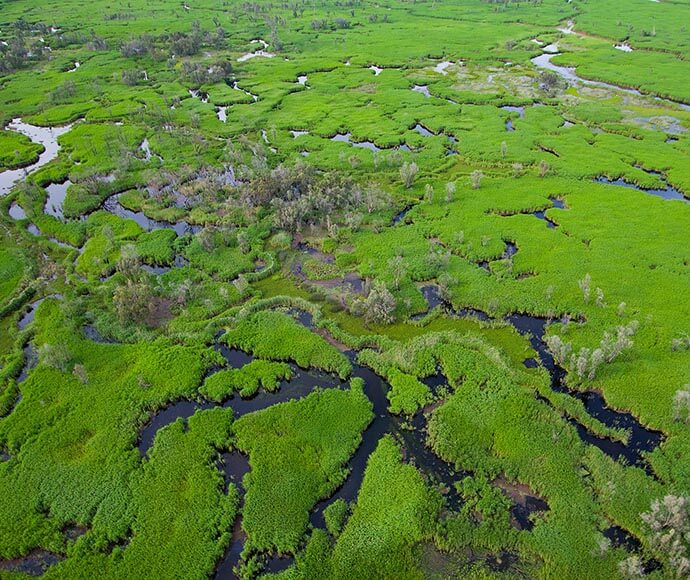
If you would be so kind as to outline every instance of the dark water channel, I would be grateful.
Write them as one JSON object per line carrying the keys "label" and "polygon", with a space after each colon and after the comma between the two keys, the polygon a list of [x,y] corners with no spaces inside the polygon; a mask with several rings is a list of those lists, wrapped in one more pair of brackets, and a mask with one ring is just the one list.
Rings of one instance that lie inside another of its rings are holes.
{"label": "dark water channel", "polygon": [[0,560],[0,573],[5,572],[19,574],[23,574],[34,577],[42,576],[50,567],[64,560],[64,556],[60,555],[41,549],[36,549],[23,557],[10,560]]}
{"label": "dark water channel", "polygon": [[614,410],[607,405],[603,396],[598,391],[582,391],[570,390],[565,383],[566,371],[557,365],[552,355],[548,350],[544,341],[544,337],[548,320],[546,319],[524,314],[515,314],[507,317],[507,321],[522,334],[528,336],[532,346],[537,352],[542,364],[551,376],[551,387],[554,391],[567,394],[580,400],[590,415],[609,427],[628,430],[630,434],[628,444],[595,435],[590,432],[581,424],[571,419],[569,420],[575,427],[582,440],[597,447],[614,460],[624,460],[629,464],[644,468],[648,473],[652,474],[643,454],[654,450],[663,440],[662,433],[644,427],[631,413]]}
{"label": "dark water channel", "polygon": [[[318,502],[310,514],[311,526],[325,528],[323,512],[333,502],[340,499],[349,503],[355,501],[362,483],[368,459],[384,435],[390,434],[402,445],[404,460],[416,466],[431,483],[438,485],[444,495],[447,509],[458,510],[462,503],[454,485],[468,474],[456,470],[436,455],[426,444],[426,416],[422,411],[411,418],[393,416],[388,411],[387,392],[390,386],[370,369],[355,363],[356,353],[350,350],[347,354],[353,364],[353,376],[364,380],[364,390],[373,407],[373,420],[362,435],[362,442],[348,463],[349,473],[340,487],[329,497]],[[641,452],[653,450],[661,440],[661,434],[645,429],[631,414],[615,411],[607,407],[603,398],[596,392],[577,393],[568,390],[563,381],[565,372],[556,365],[542,340],[548,323],[545,318],[516,314],[506,318],[520,333],[528,335],[544,366],[551,373],[553,390],[568,393],[581,399],[590,413],[609,426],[631,429],[630,445],[594,436],[581,426],[575,425],[582,439],[596,446],[615,459],[623,458],[632,464],[645,466]],[[317,388],[347,388],[349,384],[328,373],[301,369],[293,365],[294,378],[282,382],[276,393],[261,391],[253,397],[244,399],[235,394],[220,406],[232,409],[235,418],[270,407],[278,403],[305,397]],[[197,411],[219,406],[213,403],[182,400],[158,411],[141,431],[138,448],[142,457],[147,455],[159,430],[180,418],[185,421]],[[226,489],[232,482],[243,495],[242,480],[250,468],[247,457],[236,451],[219,453],[218,468],[223,473]],[[235,523],[231,542],[216,571],[216,579],[234,578],[233,568],[239,563],[245,540],[240,516]],[[543,500],[528,495],[510,509],[518,529],[532,529],[531,513],[549,508]],[[223,357],[229,367],[239,368],[252,361],[254,357],[217,341],[215,348]],[[292,565],[294,559],[268,555],[265,561],[265,571],[278,572]],[[431,306],[447,306],[441,298],[436,287],[431,285],[421,289]],[[446,384],[445,377],[439,372],[423,380],[436,395]],[[315,328],[310,314],[299,312],[298,322],[309,328]]]}
{"label": "dark water channel", "polygon": [[196,234],[201,230],[201,226],[188,224],[186,221],[172,222],[160,221],[154,220],[146,216],[143,211],[135,212],[127,209],[122,206],[119,201],[120,194],[115,194],[107,199],[103,205],[103,209],[119,217],[126,219],[132,219],[146,231],[148,232],[161,229],[170,229],[175,231],[178,236],[182,236],[186,234]]}
{"label": "dark water channel", "polygon": [[[527,368],[536,368],[541,363],[551,376],[551,387],[554,391],[567,394],[580,400],[589,414],[608,427],[629,431],[628,444],[608,438],[594,435],[583,425],[573,419],[567,419],[576,429],[582,440],[597,447],[614,460],[622,460],[631,465],[642,467],[649,475],[654,475],[644,457],[644,453],[653,451],[663,440],[663,433],[644,427],[631,413],[614,410],[608,406],[602,394],[597,391],[579,391],[569,389],[565,383],[566,371],[556,364],[544,341],[544,337],[549,320],[545,318],[524,314],[513,314],[505,318],[520,334],[529,336],[530,344],[538,354],[539,360],[528,359],[524,362]],[[412,319],[421,318],[434,308],[441,307],[449,314],[466,318],[470,317],[483,321],[491,321],[491,317],[485,312],[470,308],[456,309],[441,297],[438,286],[428,285],[420,289],[428,304],[427,312],[416,315]]]}
{"label": "dark water channel", "polygon": [[[680,200],[687,204],[690,204],[690,199],[686,198],[681,192],[669,184],[667,182],[665,189],[645,189],[633,183],[628,182],[622,179],[611,180],[605,177],[599,177],[594,181],[609,185],[619,186],[635,190],[667,200]],[[654,175],[661,176],[661,174],[654,172],[646,172]]]}
{"label": "dark water channel", "polygon": [[[546,216],[546,209],[544,210],[540,210],[532,213],[536,218],[546,222],[547,227],[550,229],[554,229],[559,226],[552,220]],[[564,209],[564,203],[560,200],[556,198],[549,198],[552,203],[552,208]]]}
{"label": "dark water channel", "polygon": [[[623,528],[613,525],[603,531],[603,536],[610,541],[613,548],[623,548],[631,553],[641,554],[643,550],[642,544],[639,539]],[[663,569],[661,563],[655,559],[650,559],[642,561],[642,566],[644,574],[649,574],[655,571]]]}
{"label": "dark water channel", "polygon": [[402,222],[406,219],[407,214],[414,206],[410,204],[406,206],[401,210],[394,215],[392,221],[392,225],[396,225]]}
{"label": "dark water channel", "polygon": [[[355,501],[363,479],[366,466],[369,457],[385,434],[391,434],[401,443],[406,461],[414,464],[432,482],[440,486],[449,509],[457,509],[461,502],[453,484],[464,476],[441,459],[426,445],[426,417],[420,412],[409,423],[403,418],[389,414],[386,393],[390,386],[370,369],[354,362],[356,354],[350,350],[347,354],[353,362],[353,377],[363,378],[365,393],[372,403],[374,418],[362,435],[362,442],[348,463],[349,472],[343,484],[329,497],[317,503],[310,515],[311,525],[324,528],[323,510],[334,501],[341,499],[347,502]],[[235,394],[220,406],[232,409],[236,419],[246,414],[264,409],[279,403],[305,397],[317,388],[348,388],[349,383],[327,373],[301,369],[291,364],[295,375],[288,381],[283,381],[275,394],[261,391],[253,397],[244,399]],[[219,406],[210,402],[185,401],[176,402],[157,412],[141,432],[138,444],[139,453],[145,458],[159,430],[178,419],[186,420],[198,410]],[[244,542],[244,534],[236,522],[232,541],[216,572],[216,579],[233,578],[232,569],[239,561]],[[247,458],[237,452],[221,454],[219,466],[224,475],[226,486],[230,483],[241,484],[242,477],[249,469]],[[217,342],[216,347],[231,368],[239,368],[254,359],[248,354]],[[276,572],[291,566],[293,559],[272,556],[266,559],[266,571]],[[309,328],[313,328],[312,316],[301,311],[297,321]],[[438,387],[446,382],[441,374],[427,379]]]}
{"label": "dark water channel", "polygon": [[23,330],[34,320],[36,312],[41,303],[46,299],[42,298],[35,301],[30,304],[27,310],[18,321],[18,326],[19,330]]}

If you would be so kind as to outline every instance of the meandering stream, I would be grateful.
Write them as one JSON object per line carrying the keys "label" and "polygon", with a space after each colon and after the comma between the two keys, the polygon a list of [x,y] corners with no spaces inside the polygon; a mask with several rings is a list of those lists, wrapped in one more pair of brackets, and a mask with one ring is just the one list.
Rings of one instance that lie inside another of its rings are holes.
{"label": "meandering stream", "polygon": [[45,150],[39,154],[37,161],[25,167],[12,170],[8,170],[0,173],[0,197],[8,194],[17,182],[21,180],[28,174],[45,165],[57,156],[60,148],[58,142],[58,138],[69,131],[73,125],[67,125],[59,127],[42,127],[29,124],[24,122],[19,118],[11,120],[6,128],[23,134],[30,138],[33,142],[42,144]]}
{"label": "meandering stream", "polygon": [[542,54],[532,58],[531,61],[537,68],[550,71],[560,76],[570,83],[579,83],[588,86],[626,93],[636,96],[649,96],[671,107],[679,107],[685,110],[690,110],[690,105],[639,91],[639,90],[609,83],[587,79],[578,75],[574,67],[559,66],[551,62],[554,57],[561,55],[558,48],[558,42],[542,47],[543,52]]}

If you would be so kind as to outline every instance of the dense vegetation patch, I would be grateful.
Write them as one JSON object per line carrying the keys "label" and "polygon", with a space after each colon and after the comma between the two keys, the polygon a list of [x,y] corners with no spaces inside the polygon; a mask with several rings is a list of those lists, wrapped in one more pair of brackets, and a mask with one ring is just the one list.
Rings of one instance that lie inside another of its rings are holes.
{"label": "dense vegetation patch", "polygon": [[0,493],[0,576],[29,570],[50,577],[255,577],[272,572],[288,578],[540,576],[565,578],[682,577],[688,574],[690,418],[690,260],[686,243],[690,214],[690,106],[686,4],[644,0],[432,1],[371,3],[169,2],[92,3],[15,0],[0,7]]}

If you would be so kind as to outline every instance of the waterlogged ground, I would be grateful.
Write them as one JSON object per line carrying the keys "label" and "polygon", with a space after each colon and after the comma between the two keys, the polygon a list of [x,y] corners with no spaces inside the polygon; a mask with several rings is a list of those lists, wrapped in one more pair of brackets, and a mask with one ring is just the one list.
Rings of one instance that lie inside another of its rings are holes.
{"label": "waterlogged ground", "polygon": [[387,578],[522,577],[573,578],[684,577],[690,512],[690,305],[690,95],[686,4],[644,0],[497,2],[466,0],[315,5],[163,0],[121,4],[18,0],[0,7],[0,493],[0,577],[92,578]]}

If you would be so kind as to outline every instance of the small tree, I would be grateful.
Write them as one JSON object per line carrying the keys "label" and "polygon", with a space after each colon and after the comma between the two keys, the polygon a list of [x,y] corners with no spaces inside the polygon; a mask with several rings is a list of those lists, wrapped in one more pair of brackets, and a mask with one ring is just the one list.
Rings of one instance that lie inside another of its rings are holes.
{"label": "small tree", "polygon": [[563,341],[559,335],[550,335],[545,338],[546,346],[553,356],[555,361],[560,365],[564,365],[572,353],[572,345]]}
{"label": "small tree", "polygon": [[197,239],[205,251],[212,252],[216,247],[215,228],[211,226],[206,226],[196,235]]}
{"label": "small tree", "polygon": [[445,187],[445,203],[449,203],[453,201],[456,190],[456,184],[453,182],[448,182]]}
{"label": "small tree", "polygon": [[400,284],[406,273],[406,267],[402,256],[396,255],[388,261],[388,268],[393,278],[393,283],[396,290],[399,290]]}
{"label": "small tree", "polygon": [[425,187],[425,192],[424,197],[425,201],[429,203],[433,203],[434,193],[434,189],[432,185],[430,184],[426,184]]}
{"label": "small tree", "polygon": [[396,307],[396,301],[394,297],[382,281],[376,281],[373,286],[364,304],[364,310],[365,320],[367,324],[373,323],[378,324],[391,324],[394,320],[394,314]]}
{"label": "small tree", "polygon": [[44,344],[39,351],[39,357],[46,366],[65,372],[67,369],[72,358],[70,351],[64,343],[60,342],[55,344]]}
{"label": "small tree", "polygon": [[585,303],[589,303],[591,292],[591,277],[589,273],[587,273],[584,278],[578,281],[578,284],[583,294],[583,298]]}
{"label": "small tree", "polygon": [[475,170],[471,173],[470,178],[471,184],[473,189],[479,189],[481,185],[481,182],[483,177],[483,173],[479,170]]}
{"label": "small tree", "polygon": [[249,236],[246,231],[243,230],[237,233],[237,239],[238,245],[242,253],[245,254],[249,253],[251,246]]}
{"label": "small tree", "polygon": [[73,371],[73,375],[83,384],[87,384],[89,380],[87,371],[83,364],[75,364]]}
{"label": "small tree", "polygon": [[690,349],[690,335],[686,334],[681,337],[673,338],[671,342],[671,347],[672,351],[677,351],[686,350]]}
{"label": "small tree", "polygon": [[665,564],[670,568],[673,575],[679,578],[687,577],[690,572],[690,560],[687,555],[688,544],[690,535],[690,503],[688,497],[668,494],[661,500],[657,499],[652,502],[650,511],[643,513],[641,517],[647,528],[650,545],[658,554],[663,556]]}
{"label": "small tree", "polygon": [[233,282],[233,284],[237,290],[241,294],[239,295],[244,295],[249,288],[249,283],[244,275],[240,274]]}
{"label": "small tree", "polygon": [[138,282],[127,280],[125,284],[118,286],[113,295],[113,301],[118,317],[122,323],[138,323],[145,322],[152,308],[152,291],[148,283],[144,281]]}
{"label": "small tree", "polygon": [[550,169],[549,163],[542,159],[539,163],[539,174],[541,178],[545,177],[548,173]]}
{"label": "small tree", "polygon": [[412,187],[416,178],[418,171],[418,165],[414,162],[405,162],[400,169],[400,175],[404,185],[408,189]]}
{"label": "small tree", "polygon": [[644,577],[644,570],[642,562],[639,556],[633,555],[619,562],[618,568],[623,578],[631,580]]}
{"label": "small tree", "polygon": [[140,278],[141,272],[141,261],[138,249],[132,244],[127,244],[121,248],[120,255],[116,268],[126,279],[135,280]]}
{"label": "small tree", "polygon": [[447,302],[451,302],[453,297],[453,289],[458,283],[457,279],[448,273],[443,271],[438,277],[438,281],[439,293],[442,299]]}
{"label": "small tree", "polygon": [[685,385],[684,389],[679,389],[675,394],[673,400],[673,417],[675,421],[682,421],[686,423],[690,423],[690,385]]}
{"label": "small tree", "polygon": [[542,90],[549,96],[554,96],[559,89],[562,85],[562,81],[560,77],[555,72],[545,71],[540,75],[539,80],[539,85]]}

